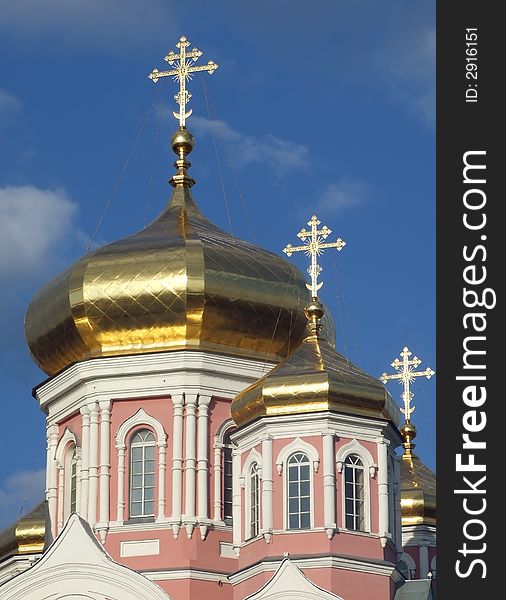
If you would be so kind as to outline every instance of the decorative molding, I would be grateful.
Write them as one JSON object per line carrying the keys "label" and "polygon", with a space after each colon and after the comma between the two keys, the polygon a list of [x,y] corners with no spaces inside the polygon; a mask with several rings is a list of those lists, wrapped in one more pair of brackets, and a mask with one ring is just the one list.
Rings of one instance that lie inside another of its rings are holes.
{"label": "decorative molding", "polygon": [[162,426],[159,421],[144,411],[141,407],[136,413],[124,421],[119,427],[115,436],[116,444],[116,448],[127,445],[126,439],[130,431],[136,426],[147,425],[152,427],[156,434],[157,439],[156,442],[157,446],[166,446],[167,440],[167,436]]}
{"label": "decorative molding", "polygon": [[299,437],[297,437],[290,443],[283,447],[283,449],[279,452],[275,462],[278,474],[281,475],[285,464],[289,457],[297,452],[301,452],[307,455],[311,463],[312,463],[314,472],[318,471],[320,460],[318,452],[314,446],[308,443]]}
{"label": "decorative molding", "polygon": [[[382,561],[369,561],[337,555],[307,558],[290,559],[296,566],[305,571],[309,569],[318,569],[327,568],[351,571],[377,575],[391,578],[396,583],[404,581],[404,579],[397,571],[393,564]],[[230,582],[235,586],[244,582],[263,573],[276,571],[283,559],[277,560],[264,560],[229,575]]]}
{"label": "decorative molding", "polygon": [[67,427],[66,427],[63,434],[59,440],[56,449],[54,458],[57,462],[58,466],[63,468],[65,460],[65,455],[68,449],[67,446],[70,442],[77,448],[77,442],[75,434]]}
{"label": "decorative molding", "polygon": [[353,440],[344,445],[339,448],[336,454],[337,472],[342,473],[346,458],[351,454],[356,454],[361,459],[365,469],[369,472],[370,477],[374,477],[376,475],[377,467],[369,450],[359,443],[357,439],[353,439]]}

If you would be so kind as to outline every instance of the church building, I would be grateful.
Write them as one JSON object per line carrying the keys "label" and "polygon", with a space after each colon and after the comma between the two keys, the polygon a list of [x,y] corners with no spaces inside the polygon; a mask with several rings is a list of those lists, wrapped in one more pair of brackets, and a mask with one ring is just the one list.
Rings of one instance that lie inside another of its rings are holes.
{"label": "church building", "polygon": [[[432,371],[413,373],[420,362],[406,347],[393,364],[397,374],[379,379],[357,367],[336,349],[333,318],[318,297],[319,254],[325,249],[343,249],[344,241],[329,242],[330,230],[314,215],[298,235],[302,245],[285,247],[285,258],[235,237],[212,224],[201,211],[206,199],[194,196],[189,157],[196,142],[186,125],[190,95],[186,87],[189,72],[217,70],[217,63],[196,64],[202,53],[183,37],[166,59],[171,70],[151,72],[152,81],[171,75],[178,81],[179,126],[171,141],[176,158],[169,205],[148,227],[88,253],[37,293],[25,313],[25,336],[34,361],[48,376],[33,392],[47,420],[46,496],[39,506],[0,534],[0,600],[194,600],[202,598],[226,600],[424,600],[436,598],[436,521],[435,476],[414,453],[415,427],[411,421],[409,385],[417,374],[430,377]],[[403,415],[383,383],[392,377],[405,383]],[[300,249],[311,255],[310,284],[288,258]]]}

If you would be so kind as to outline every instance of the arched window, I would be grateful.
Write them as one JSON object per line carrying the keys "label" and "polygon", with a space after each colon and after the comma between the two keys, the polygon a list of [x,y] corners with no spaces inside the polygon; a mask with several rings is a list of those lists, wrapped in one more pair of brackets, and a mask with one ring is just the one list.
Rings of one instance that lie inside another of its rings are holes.
{"label": "arched window", "polygon": [[310,462],[308,456],[304,453],[298,452],[291,455],[287,462],[287,477],[288,491],[287,495],[288,507],[287,513],[288,517],[288,529],[305,529],[310,528],[311,524],[310,477]]}
{"label": "arched window", "polygon": [[258,469],[258,465],[256,462],[251,465],[249,475],[249,537],[251,538],[255,537],[259,534],[260,526],[260,481]]}
{"label": "arched window", "polygon": [[131,438],[130,455],[130,517],[154,516],[155,449],[155,436],[149,429],[143,429],[136,432]]}
{"label": "arched window", "polygon": [[223,460],[223,486],[222,490],[223,496],[223,502],[222,517],[224,522],[228,525],[232,525],[232,483],[233,479],[232,474],[232,452],[233,446],[230,437],[233,430],[227,430],[223,438],[223,448],[222,452]]}
{"label": "arched window", "polygon": [[346,459],[344,464],[345,476],[345,527],[350,530],[365,531],[364,482],[365,475],[364,472],[364,466],[360,458],[354,454],[349,454]]}
{"label": "arched window", "polygon": [[75,446],[72,453],[70,469],[70,514],[76,512],[77,502],[77,459]]}
{"label": "arched window", "polygon": [[68,444],[65,451],[64,466],[63,514],[64,521],[66,521],[72,513],[77,511],[77,452],[75,444],[73,443]]}

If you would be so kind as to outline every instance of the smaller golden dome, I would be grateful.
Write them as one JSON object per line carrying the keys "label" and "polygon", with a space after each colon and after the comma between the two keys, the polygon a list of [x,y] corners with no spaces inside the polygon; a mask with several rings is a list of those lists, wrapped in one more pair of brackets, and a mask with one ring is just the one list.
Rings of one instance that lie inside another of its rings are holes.
{"label": "smaller golden dome", "polygon": [[424,525],[436,526],[436,477],[433,471],[423,464],[418,456],[414,454],[413,450],[416,445],[411,442],[416,436],[416,427],[408,420],[400,429],[401,434],[405,440],[404,445],[405,451],[401,459],[401,513],[403,526]]}
{"label": "smaller golden dome", "polygon": [[46,503],[44,500],[34,509],[9,527],[0,532],[0,559],[15,555],[22,554],[41,553],[45,545],[46,521]]}
{"label": "smaller golden dome", "polygon": [[238,394],[231,404],[232,417],[239,427],[259,417],[275,415],[298,414],[304,412],[314,412],[333,411],[373,417],[390,419],[396,426],[399,421],[399,409],[381,382],[354,365],[346,358],[338,353],[320,334],[321,325],[319,321],[324,314],[323,305],[314,298],[304,311],[309,322],[307,334],[295,351],[275,367],[265,376]]}

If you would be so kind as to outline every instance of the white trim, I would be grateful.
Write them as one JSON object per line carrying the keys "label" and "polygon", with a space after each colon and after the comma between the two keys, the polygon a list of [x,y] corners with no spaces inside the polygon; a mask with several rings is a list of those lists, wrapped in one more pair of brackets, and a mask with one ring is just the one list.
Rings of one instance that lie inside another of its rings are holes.
{"label": "white trim", "polygon": [[[261,533],[263,525],[262,512],[263,508],[262,497],[263,462],[262,457],[256,449],[252,449],[249,454],[243,466],[242,473],[240,479],[240,484],[244,489],[244,540],[248,541],[252,539],[256,539]],[[254,464],[257,464],[258,488],[258,499],[259,503],[258,522],[258,532],[256,536],[252,537],[249,536],[251,525],[251,469]]]}
{"label": "white trim", "polygon": [[376,419],[341,413],[324,412],[320,413],[308,413],[292,415],[278,415],[270,417],[263,417],[243,426],[231,435],[235,443],[240,444],[241,450],[244,452],[260,444],[266,435],[279,439],[293,440],[295,430],[300,438],[316,437],[321,438],[322,431],[332,432],[339,438],[359,439],[365,442],[378,443],[386,438],[390,440],[392,449],[399,446],[403,441],[397,429],[388,420]]}
{"label": "white trim", "polygon": [[224,449],[224,438],[228,431],[236,428],[235,422],[230,418],[220,424],[214,436],[213,451],[213,465],[214,487],[214,523],[224,523],[223,516],[223,512],[224,502],[222,496],[222,491],[224,488],[224,479],[222,463],[224,459],[223,451]]}
{"label": "white trim", "polygon": [[173,409],[173,432],[172,455],[172,509],[170,519],[173,523],[172,529],[174,538],[178,538],[181,521],[182,507],[183,463],[183,418],[184,396],[181,394],[171,394],[172,405]]}
{"label": "white trim", "polygon": [[147,571],[139,570],[139,572],[150,580],[157,582],[158,581],[168,581],[184,579],[185,580],[208,581],[217,583],[221,581],[224,585],[230,585],[230,581],[228,579],[228,573],[223,573],[200,570],[192,569],[175,569],[173,570]]}
{"label": "white trim", "polygon": [[[122,523],[125,517],[125,511],[127,503],[125,496],[125,474],[128,463],[130,459],[130,451],[127,453],[130,448],[130,443],[129,438],[132,430],[138,427],[146,426],[150,427],[154,430],[155,438],[155,444],[158,448],[157,466],[158,472],[158,496],[155,500],[156,519],[160,521],[165,521],[165,487],[167,435],[162,425],[157,419],[150,415],[140,408],[136,413],[124,421],[119,427],[115,436],[117,456],[117,480],[116,523]],[[127,485],[128,492],[131,490],[129,481]]]}
{"label": "white trim", "polygon": [[413,575],[416,570],[416,564],[412,556],[406,552],[403,552],[399,557],[398,562],[403,561],[406,565],[408,569],[408,579],[412,579],[412,573],[413,571]]}
{"label": "white trim", "polygon": [[65,461],[65,457],[67,450],[66,445],[73,442],[74,448],[78,446],[75,434],[67,427],[66,427],[63,434],[59,440],[57,447],[56,446],[55,458],[59,465],[63,467]]}
{"label": "white trim", "polygon": [[224,443],[224,438],[227,432],[231,429],[236,429],[237,426],[232,418],[229,418],[219,425],[214,436],[214,447],[221,447]]}
{"label": "white trim", "polygon": [[[365,561],[360,559],[334,555],[330,556],[296,559],[290,559],[295,565],[302,569],[318,569],[327,568],[352,571],[389,577],[396,583],[404,581],[404,577],[398,572],[393,564],[380,561],[378,563]],[[282,559],[275,561],[261,561],[251,566],[229,575],[230,582],[235,586],[263,573],[276,571]]]}
{"label": "white trim", "polygon": [[[262,478],[262,474],[263,462],[262,456],[256,449],[252,449],[249,453],[243,465],[240,477],[245,481],[248,476],[250,468],[252,463],[256,462],[258,465],[260,478]],[[244,482],[241,482],[241,487],[244,487]]]}
{"label": "white trim", "polygon": [[185,394],[185,400],[184,404],[185,410],[185,457],[184,455],[185,512],[182,516],[182,521],[186,528],[188,539],[191,539],[196,522],[196,433],[197,419],[196,415],[197,407],[197,394]]}
{"label": "white trim", "polygon": [[147,413],[141,407],[136,413],[124,421],[119,427],[115,436],[116,444],[116,448],[123,445],[127,445],[126,440],[128,435],[133,428],[139,425],[148,425],[152,427],[156,434],[156,445],[166,445],[167,436],[162,426],[158,420]]}
{"label": "white trim", "polygon": [[279,476],[283,471],[284,466],[289,457],[297,452],[302,452],[307,455],[312,464],[314,472],[318,471],[320,460],[318,452],[314,446],[308,443],[299,437],[297,437],[290,443],[282,448],[276,459],[276,465]]}
{"label": "white trim", "polygon": [[97,513],[98,486],[98,466],[99,426],[98,422],[99,414],[99,408],[98,403],[93,402],[88,405],[90,412],[90,434],[89,457],[89,476],[88,499],[88,521],[92,528],[95,526]]}
{"label": "white trim", "polygon": [[172,395],[193,394],[202,394],[224,398],[233,398],[246,387],[267,373],[276,363],[198,351],[182,350],[140,355],[107,357],[85,360],[70,366],[59,374],[37,387],[35,393],[43,411],[48,411],[48,425],[60,421],[90,402],[111,399],[168,396],[167,389]]}
{"label": "white trim", "polygon": [[369,450],[360,444],[356,438],[339,448],[336,454],[336,459],[337,471],[341,476],[340,481],[336,486],[341,488],[341,527],[343,531],[349,531],[346,527],[346,514],[345,491],[344,477],[345,469],[344,465],[347,457],[351,455],[355,455],[359,457],[362,462],[364,469],[364,526],[366,532],[371,532],[371,513],[370,490],[371,468],[375,467],[374,460]]}
{"label": "white trim", "polygon": [[274,574],[267,583],[263,585],[260,589],[252,594],[247,596],[245,600],[266,600],[279,599],[294,600],[302,598],[305,600],[343,600],[342,598],[318,586],[307,577],[289,558],[285,558],[279,565]]}
{"label": "white trim", "polygon": [[367,474],[371,475],[368,468],[376,466],[373,458],[369,450],[365,447],[355,438],[354,439],[340,447],[337,451],[336,456],[336,463],[338,467],[338,472],[342,474],[344,463],[348,455],[355,454],[360,457],[367,471]]}
{"label": "white trim", "polygon": [[[298,453],[302,453],[308,456],[309,463],[310,485],[310,525],[309,529],[290,529],[289,524],[288,497],[288,478],[289,470],[284,468],[283,479],[283,523],[284,527],[287,532],[307,532],[315,528],[314,516],[315,512],[314,476],[315,467],[314,469],[315,462],[305,449],[306,446],[310,446],[316,453],[316,449],[304,442],[304,448],[299,445],[289,444],[286,448],[291,447],[291,451],[287,453],[285,462],[288,461],[291,456]],[[313,464],[313,468],[311,468],[311,463]]]}
{"label": "white trim", "polygon": [[[75,434],[67,426],[56,447],[55,456],[58,472],[58,492],[57,496],[58,500],[58,531],[62,530],[64,524],[70,515],[70,497],[72,456],[78,447]],[[77,506],[79,501],[77,497],[77,489],[76,491],[76,500]],[[77,463],[76,466],[76,477],[78,476],[77,471]]]}

